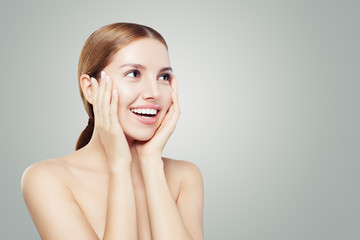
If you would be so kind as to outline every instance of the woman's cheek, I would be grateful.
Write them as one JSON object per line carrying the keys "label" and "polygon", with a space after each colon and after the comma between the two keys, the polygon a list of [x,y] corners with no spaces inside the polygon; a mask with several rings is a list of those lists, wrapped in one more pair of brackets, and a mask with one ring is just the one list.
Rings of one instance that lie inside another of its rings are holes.
{"label": "woman's cheek", "polygon": [[119,95],[119,104],[126,105],[127,107],[131,103],[136,100],[136,89],[130,85],[128,84],[117,84],[117,88]]}
{"label": "woman's cheek", "polygon": [[167,105],[167,109],[168,108],[171,106],[172,102],[172,91],[171,87],[168,87],[166,90],[164,96],[165,94],[165,101]]}

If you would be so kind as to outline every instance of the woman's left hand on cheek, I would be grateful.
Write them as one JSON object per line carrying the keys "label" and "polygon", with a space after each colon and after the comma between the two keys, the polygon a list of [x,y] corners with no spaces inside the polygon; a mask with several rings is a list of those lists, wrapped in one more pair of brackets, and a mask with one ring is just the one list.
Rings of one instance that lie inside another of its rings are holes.
{"label": "woman's left hand on cheek", "polygon": [[168,140],[175,129],[178,120],[180,115],[180,107],[178,102],[177,85],[177,79],[175,75],[173,75],[171,80],[172,94],[172,103],[167,112],[162,122],[152,138],[145,142],[136,142],[136,149],[140,158],[140,159],[157,158],[161,159],[161,154]]}

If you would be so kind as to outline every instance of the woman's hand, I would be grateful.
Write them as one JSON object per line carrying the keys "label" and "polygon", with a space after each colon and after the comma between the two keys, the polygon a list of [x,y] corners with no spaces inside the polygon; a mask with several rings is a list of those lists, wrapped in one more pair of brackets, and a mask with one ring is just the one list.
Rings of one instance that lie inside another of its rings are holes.
{"label": "woman's hand", "polygon": [[125,163],[130,165],[132,160],[129,146],[118,119],[118,115],[117,111],[119,98],[116,89],[112,89],[112,81],[109,76],[106,76],[105,72],[101,72],[101,77],[98,84],[95,78],[91,78],[93,90],[92,92],[93,98],[93,107],[95,118],[95,128],[99,135],[108,157],[109,161],[109,167],[113,169]]}
{"label": "woman's hand", "polygon": [[173,75],[171,80],[172,94],[172,104],[169,108],[161,124],[151,139],[145,142],[136,142],[135,146],[140,160],[149,158],[156,159],[161,159],[161,154],[168,140],[175,129],[178,119],[180,115],[180,109],[178,101],[177,86],[177,79],[175,75]]}

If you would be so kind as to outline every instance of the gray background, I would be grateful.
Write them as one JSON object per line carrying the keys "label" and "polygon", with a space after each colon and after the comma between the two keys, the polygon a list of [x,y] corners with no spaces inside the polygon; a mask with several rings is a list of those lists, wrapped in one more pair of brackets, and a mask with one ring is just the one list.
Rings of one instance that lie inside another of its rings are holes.
{"label": "gray background", "polygon": [[360,1],[354,1],[184,1],[118,1],[2,1],[0,9],[1,42],[0,46],[1,112],[1,174],[1,239],[39,239],[22,199],[20,188],[20,178],[25,168],[33,162],[65,155],[73,151],[77,138],[87,123],[87,116],[82,105],[77,86],[77,62],[84,41],[95,30],[105,24],[121,21],[135,22],[151,26],[163,34],[168,43],[172,65],[179,79],[179,90],[182,112],[178,126],[165,151],[165,155],[194,162],[202,171],[205,184],[205,239],[254,239],[258,240],[307,239],[360,239],[360,194],[359,183],[360,157],[359,98],[360,82],[359,72],[360,62]]}

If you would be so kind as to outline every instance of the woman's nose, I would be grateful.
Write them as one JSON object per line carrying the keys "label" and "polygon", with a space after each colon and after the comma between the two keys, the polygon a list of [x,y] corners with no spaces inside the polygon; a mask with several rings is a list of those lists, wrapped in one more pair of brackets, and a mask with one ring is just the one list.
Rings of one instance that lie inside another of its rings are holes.
{"label": "woman's nose", "polygon": [[161,92],[158,83],[156,79],[145,79],[145,81],[143,81],[143,89],[142,94],[144,99],[159,99],[161,95]]}

